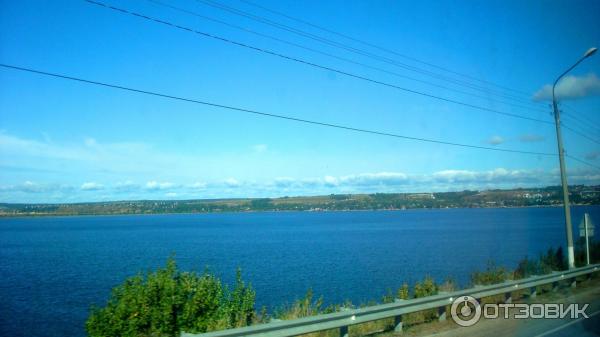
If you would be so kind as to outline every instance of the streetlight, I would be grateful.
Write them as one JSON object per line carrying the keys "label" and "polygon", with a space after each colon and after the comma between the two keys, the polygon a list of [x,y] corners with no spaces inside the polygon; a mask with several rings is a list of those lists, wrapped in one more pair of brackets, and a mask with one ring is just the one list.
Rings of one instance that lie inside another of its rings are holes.
{"label": "streetlight", "polygon": [[552,91],[552,97],[554,114],[557,137],[558,148],[560,167],[563,196],[563,203],[565,215],[565,226],[567,237],[568,259],[568,263],[569,269],[574,268],[574,252],[572,234],[571,216],[570,212],[569,203],[568,187],[566,175],[566,171],[564,159],[564,152],[560,127],[560,118],[559,111],[555,95],[555,88],[560,79],[585,59],[594,54],[597,50],[597,48],[590,48],[576,63],[560,75],[553,84]]}

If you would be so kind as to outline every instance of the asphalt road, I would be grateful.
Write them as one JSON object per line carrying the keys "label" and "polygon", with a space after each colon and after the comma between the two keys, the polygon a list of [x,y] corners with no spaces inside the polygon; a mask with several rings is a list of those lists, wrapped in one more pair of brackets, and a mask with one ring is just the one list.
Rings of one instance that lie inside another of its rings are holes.
{"label": "asphalt road", "polygon": [[581,305],[588,302],[589,306],[585,311],[589,318],[582,317],[574,319],[570,318],[556,319],[531,319],[516,323],[517,330],[515,334],[508,334],[511,336],[557,337],[562,336],[574,337],[595,336],[600,336],[600,288],[595,288],[576,296],[571,296],[560,302],[567,303],[577,303]]}
{"label": "asphalt road", "polygon": [[416,334],[421,336],[426,335],[438,337],[454,337],[487,336],[510,337],[577,337],[600,336],[600,282],[597,278],[582,289],[564,289],[558,293],[529,300],[534,303],[562,303],[567,304],[576,303],[582,305],[586,303],[590,304],[585,311],[589,318],[573,319],[569,318],[557,319],[518,319],[512,318],[485,319],[470,327],[465,328],[456,326],[448,330],[431,334]]}
{"label": "asphalt road", "polygon": [[557,324],[550,323],[542,324],[541,328],[546,331],[532,336],[539,337],[572,337],[579,336],[583,337],[592,336],[600,336],[600,311],[596,311],[592,313],[588,312],[589,318],[582,318],[574,320],[564,321],[560,321],[558,326],[551,328],[549,327]]}

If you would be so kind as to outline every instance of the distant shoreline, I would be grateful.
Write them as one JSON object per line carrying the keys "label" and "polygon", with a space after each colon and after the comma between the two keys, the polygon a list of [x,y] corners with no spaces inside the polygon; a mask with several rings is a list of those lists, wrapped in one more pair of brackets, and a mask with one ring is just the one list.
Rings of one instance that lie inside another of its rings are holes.
{"label": "distant shoreline", "polygon": [[[0,203],[0,218],[14,217],[81,216],[125,215],[193,214],[234,213],[271,212],[319,212],[396,211],[422,209],[518,208],[533,207],[561,207],[563,203],[561,186],[550,186],[542,188],[472,191],[421,193],[383,193],[361,194],[339,194],[269,198],[192,199],[184,200],[140,200],[78,203],[30,204]],[[570,204],[574,206],[581,205],[600,205],[600,186],[590,186],[576,185],[570,187]]]}
{"label": "distant shoreline", "polygon": [[[317,211],[311,210],[260,210],[238,211],[206,212],[183,212],[161,213],[117,213],[111,214],[107,213],[87,214],[56,214],[52,213],[26,214],[0,214],[0,219],[17,218],[50,218],[54,217],[58,218],[67,217],[99,217],[122,216],[150,216],[193,215],[224,214],[259,213],[339,213],[362,212],[394,212],[417,211],[447,210],[468,209],[509,209],[532,208],[562,208],[562,205],[531,205],[529,206],[515,206],[493,207],[455,207],[433,208],[418,208],[396,209],[367,209],[345,210],[321,210]],[[570,207],[599,207],[600,204],[571,204]]]}

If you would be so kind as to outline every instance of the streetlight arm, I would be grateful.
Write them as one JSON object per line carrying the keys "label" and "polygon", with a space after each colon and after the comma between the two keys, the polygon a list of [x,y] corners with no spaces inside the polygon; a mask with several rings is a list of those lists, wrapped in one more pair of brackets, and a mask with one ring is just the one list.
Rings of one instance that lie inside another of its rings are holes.
{"label": "streetlight arm", "polygon": [[560,75],[555,81],[552,88],[552,96],[554,102],[555,100],[555,88],[557,84],[563,76],[564,76],[569,72],[583,61],[587,56],[584,55],[581,59],[580,59],[572,66]]}
{"label": "streetlight arm", "polygon": [[593,55],[597,50],[597,48],[593,47],[589,49],[588,49],[582,57],[572,66],[560,75],[555,81],[552,88],[552,94],[553,102],[555,102],[555,88],[560,79],[574,68],[585,59]]}

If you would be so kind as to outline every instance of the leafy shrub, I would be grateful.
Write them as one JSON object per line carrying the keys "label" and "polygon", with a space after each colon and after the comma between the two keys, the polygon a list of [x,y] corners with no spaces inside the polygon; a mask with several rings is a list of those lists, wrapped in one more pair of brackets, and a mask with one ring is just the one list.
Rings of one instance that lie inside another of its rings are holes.
{"label": "leafy shrub", "polygon": [[126,280],[123,284],[113,289],[111,296],[104,308],[93,308],[86,323],[86,329],[90,337],[179,336],[181,331],[192,332],[204,332],[224,328],[238,327],[250,324],[255,316],[254,307],[255,294],[251,287],[245,285],[241,278],[241,272],[238,270],[235,288],[231,291],[222,285],[219,279],[207,272],[202,275],[178,271],[174,259],[170,257],[165,267],[149,273],[145,276],[139,274]]}
{"label": "leafy shrub", "polygon": [[543,274],[543,272],[539,261],[531,260],[526,257],[518,263],[517,267],[513,273],[513,279],[521,279],[530,277],[536,275]]}
{"label": "leafy shrub", "polygon": [[[438,291],[438,287],[435,282],[431,277],[427,276],[422,282],[418,282],[414,285],[413,293],[414,298],[418,298],[436,295]],[[408,315],[407,319],[407,323],[420,322],[425,322],[430,321],[437,318],[437,309],[431,309],[420,312],[414,313]]]}
{"label": "leafy shrub", "polygon": [[397,296],[400,299],[406,300],[409,299],[409,285],[406,283],[405,283],[398,289]]}
{"label": "leafy shrub", "polygon": [[474,285],[488,285],[500,283],[504,282],[507,278],[507,273],[504,267],[496,266],[494,262],[490,261],[488,263],[485,271],[477,271],[471,274],[471,280]]}
{"label": "leafy shrub", "polygon": [[514,279],[520,279],[538,275],[547,274],[553,271],[558,271],[566,269],[567,265],[563,253],[562,246],[556,249],[550,248],[545,254],[541,254],[538,260],[533,260],[526,257],[519,262],[513,274]]}
{"label": "leafy shrub", "polygon": [[275,314],[276,318],[285,320],[298,318],[311,316],[316,315],[327,312],[332,312],[331,308],[323,308],[323,299],[322,297],[313,302],[313,293],[312,289],[309,289],[304,297],[304,298],[296,300],[292,305],[278,310]]}
{"label": "leafy shrub", "polygon": [[[104,308],[93,308],[86,324],[86,329],[90,337],[125,337],[142,336],[146,337],[179,336],[181,331],[197,333],[244,326],[256,323],[267,323],[271,317],[264,307],[259,315],[254,310],[255,293],[250,285],[246,285],[242,279],[240,270],[237,271],[235,287],[231,290],[216,277],[205,271],[202,275],[178,271],[174,259],[169,258],[165,267],[145,275],[139,274],[126,280],[123,284],[113,289],[112,294]],[[484,271],[476,271],[471,276],[472,283],[476,285],[487,285],[504,282],[510,277],[517,279],[543,274],[555,270],[566,270],[566,262],[561,247],[557,249],[550,249],[537,260],[523,258],[512,273],[490,261]],[[304,297],[275,312],[272,317],[286,320],[340,311],[354,307],[351,302],[325,307],[322,297],[315,300],[313,292],[310,288]],[[453,279],[446,279],[444,283],[437,285],[431,277],[426,277],[423,281],[415,283],[411,297],[417,298],[435,295],[440,291],[452,292],[458,288]],[[386,319],[378,321],[351,326],[351,335],[362,335],[375,331],[393,328],[393,319]],[[436,308],[419,312],[407,314],[404,318],[407,326],[433,320],[438,316]],[[408,284],[404,282],[395,295],[390,290],[382,298],[382,303],[392,303],[396,298],[405,299],[411,298]],[[339,334],[336,329],[306,335],[312,337],[327,337]],[[492,303],[503,300],[503,295],[482,300]],[[578,262],[582,259],[581,243],[577,251]],[[592,252],[600,252],[600,244],[596,243]],[[600,253],[591,257],[600,260]],[[374,300],[365,305],[375,305]]]}
{"label": "leafy shrub", "polygon": [[566,260],[564,256],[562,247],[558,247],[555,251],[554,248],[550,248],[545,255],[543,253],[540,257],[540,266],[543,273],[548,273],[552,271],[558,271],[567,269],[567,265]]}
{"label": "leafy shrub", "polygon": [[414,297],[417,298],[425,297],[430,296],[437,294],[438,289],[437,286],[434,281],[431,277],[427,276],[422,283],[417,282],[414,287]]}
{"label": "leafy shrub", "polygon": [[438,286],[438,292],[450,292],[454,291],[458,289],[458,287],[455,280],[453,278],[449,277],[447,277],[443,283]]}
{"label": "leafy shrub", "polygon": [[392,294],[392,290],[388,288],[388,290],[386,294],[382,297],[381,302],[382,303],[386,304],[387,303],[393,303],[395,300],[396,299],[393,293]]}

